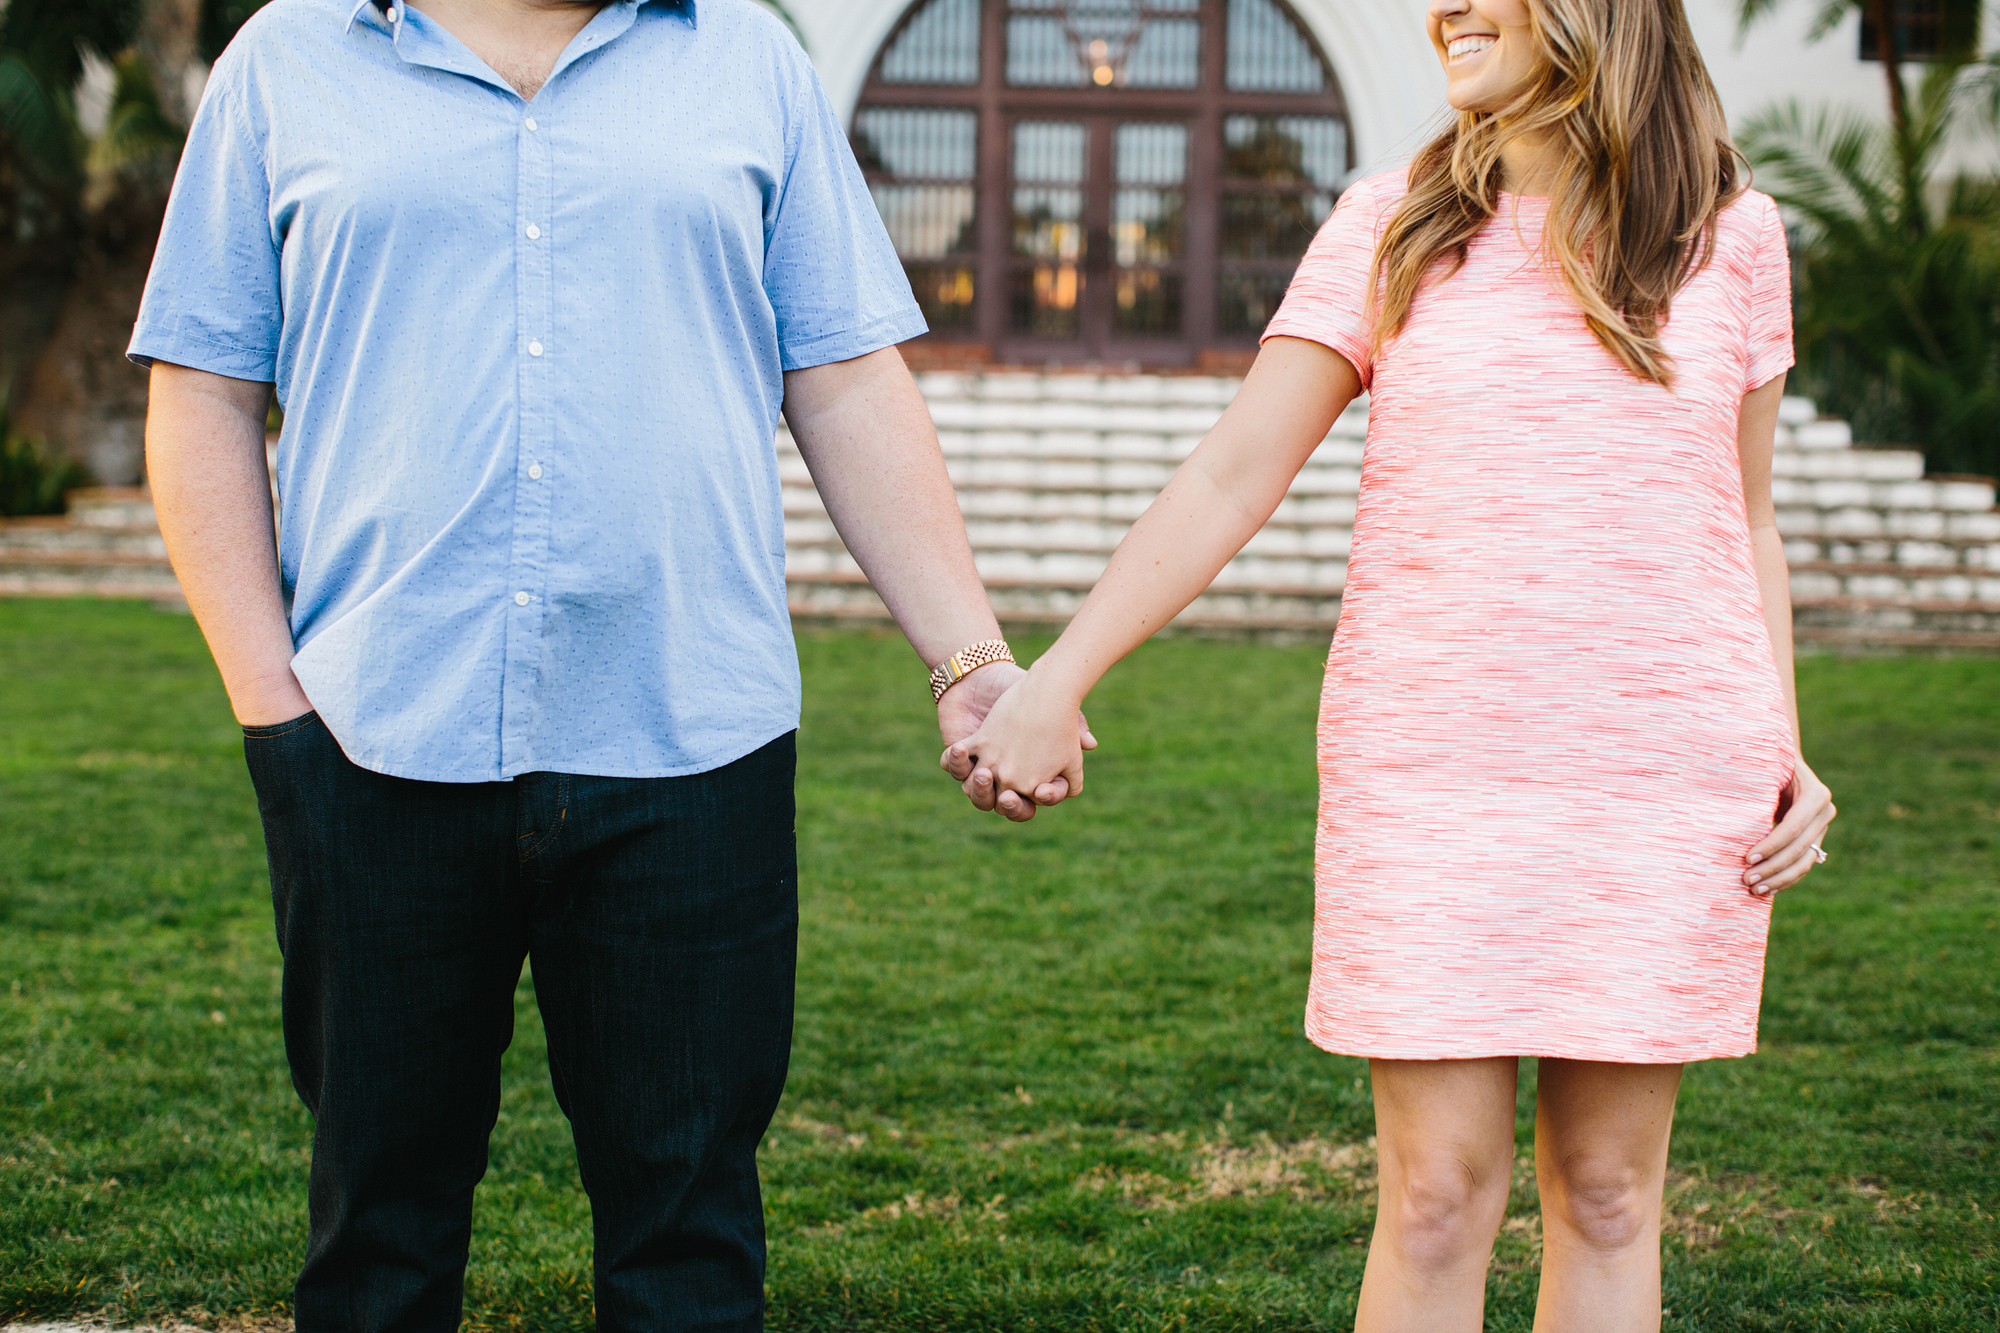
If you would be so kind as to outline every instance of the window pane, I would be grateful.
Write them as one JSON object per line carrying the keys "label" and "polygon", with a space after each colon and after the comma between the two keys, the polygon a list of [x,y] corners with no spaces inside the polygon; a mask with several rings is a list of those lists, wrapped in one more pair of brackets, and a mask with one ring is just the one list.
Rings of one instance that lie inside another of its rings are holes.
{"label": "window pane", "polygon": [[1114,332],[1129,335],[1175,336],[1181,331],[1182,283],[1180,274],[1148,269],[1119,272],[1116,279],[1113,321]]}
{"label": "window pane", "polygon": [[[1185,194],[1179,189],[1127,188],[1116,191],[1113,200],[1114,262],[1122,267],[1171,263],[1181,260]],[[1137,124],[1118,125],[1115,135],[1114,178],[1120,186],[1178,186],[1186,180],[1188,132],[1183,124]],[[1120,305],[1123,310],[1130,287],[1121,278]]]}
{"label": "window pane", "polygon": [[869,178],[870,193],[904,266],[916,298],[933,331],[946,332],[971,328],[975,272],[977,193],[972,182],[976,172],[977,113],[967,110],[879,108],[862,109],[855,117],[853,140],[856,156]]}
{"label": "window pane", "polygon": [[878,75],[884,83],[968,85],[978,82],[979,0],[929,0],[882,54]]}
{"label": "window pane", "polygon": [[1013,249],[1016,254],[1025,257],[1074,261],[1080,259],[1083,253],[1082,192],[1074,189],[1018,188],[1013,192]]}
{"label": "window pane", "polygon": [[1221,252],[1224,259],[1297,259],[1303,256],[1320,224],[1331,210],[1333,195],[1282,190],[1278,192],[1225,192],[1222,197],[1221,220]]}
{"label": "window pane", "polygon": [[974,270],[966,265],[906,264],[905,268],[914,294],[933,333],[968,330],[973,324]]}
{"label": "window pane", "polygon": [[854,150],[864,172],[892,174],[898,177],[945,181],[973,181],[976,169],[977,113],[969,110],[914,110],[877,108],[862,110],[855,118]]}
{"label": "window pane", "polygon": [[1184,193],[1178,190],[1119,190],[1114,197],[1113,237],[1115,263],[1122,267],[1176,263],[1180,261],[1183,249]]}
{"label": "window pane", "polygon": [[1009,0],[1007,80],[1010,85],[1045,87],[1109,86],[1152,88],[1193,88],[1199,85],[1200,0]]}
{"label": "window pane", "polygon": [[1017,182],[1040,184],[1079,184],[1084,180],[1086,135],[1085,126],[1079,123],[1022,121],[1015,124],[1013,139],[1013,177]]}
{"label": "window pane", "polygon": [[1186,125],[1169,123],[1126,123],[1118,126],[1114,140],[1115,154],[1114,172],[1117,183],[1124,185],[1177,185],[1186,180],[1188,133]]}
{"label": "window pane", "polygon": [[1259,334],[1275,313],[1289,283],[1289,274],[1257,273],[1226,273],[1222,275],[1218,316],[1219,331],[1226,335]]}
{"label": "window pane", "polygon": [[903,185],[871,183],[870,191],[898,254],[907,259],[974,253],[975,190],[970,185]]}
{"label": "window pane", "polygon": [[1316,93],[1326,90],[1327,76],[1314,50],[1291,18],[1271,0],[1228,0],[1225,75],[1226,86],[1233,91]]}
{"label": "window pane", "polygon": [[[1945,29],[1954,25],[1942,21],[1938,0],[1890,0],[1891,26],[1897,56],[1902,59],[1935,60],[1946,46],[1970,47],[1971,41],[1961,41],[1955,44],[1944,41]],[[1861,61],[1881,60],[1879,33],[1874,5],[1862,5],[1858,53]],[[1957,9],[1970,12],[1969,24],[1958,24],[1970,30],[1958,35],[1964,38],[1976,37],[1978,23],[1977,7],[1960,3]]]}
{"label": "window pane", "polygon": [[1075,339],[1078,335],[1083,276],[1078,266],[1066,265],[1042,265],[1015,271],[1011,296],[1011,328],[1017,333],[1052,339]]}
{"label": "window pane", "polygon": [[1335,117],[1232,115],[1224,120],[1224,176],[1235,179],[1316,185],[1328,189],[1337,189],[1346,175],[1347,143],[1345,122]]}
{"label": "window pane", "polygon": [[1084,86],[1088,76],[1060,18],[1016,15],[1010,17],[1007,26],[1007,81],[1010,85],[1029,87]]}
{"label": "window pane", "polygon": [[1199,23],[1195,20],[1158,19],[1148,23],[1132,48],[1121,77],[1116,79],[1117,85],[1139,88],[1193,88],[1199,85]]}

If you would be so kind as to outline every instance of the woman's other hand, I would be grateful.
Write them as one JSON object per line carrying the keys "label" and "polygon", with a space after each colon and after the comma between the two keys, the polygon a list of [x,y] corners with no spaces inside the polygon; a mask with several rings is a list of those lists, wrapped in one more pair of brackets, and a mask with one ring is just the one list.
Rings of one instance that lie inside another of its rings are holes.
{"label": "woman's other hand", "polygon": [[1768,899],[1802,879],[1815,865],[1827,858],[1820,844],[1837,812],[1828,790],[1801,758],[1796,765],[1791,782],[1779,796],[1772,832],[1745,855],[1744,884],[1754,896]]}
{"label": "woman's other hand", "polygon": [[1017,823],[1032,819],[1038,806],[1053,805],[1082,792],[1082,753],[1097,744],[1076,701],[1054,698],[1030,672],[1016,681],[993,703],[977,731],[947,747],[941,758],[941,767],[959,782],[976,809],[998,812]]}

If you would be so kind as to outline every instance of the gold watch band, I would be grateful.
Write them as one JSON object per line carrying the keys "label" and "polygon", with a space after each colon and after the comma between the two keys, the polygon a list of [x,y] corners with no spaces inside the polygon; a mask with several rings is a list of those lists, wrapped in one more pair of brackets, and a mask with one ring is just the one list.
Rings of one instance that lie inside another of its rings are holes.
{"label": "gold watch band", "polygon": [[1010,649],[1005,640],[993,639],[975,643],[955,653],[931,671],[929,679],[934,702],[938,701],[947,690],[978,668],[998,661],[1015,662]]}

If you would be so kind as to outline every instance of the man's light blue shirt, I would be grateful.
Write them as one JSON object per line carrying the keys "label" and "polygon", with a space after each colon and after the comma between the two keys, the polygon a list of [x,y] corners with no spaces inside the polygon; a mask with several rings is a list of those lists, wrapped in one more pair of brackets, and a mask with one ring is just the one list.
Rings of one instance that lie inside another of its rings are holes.
{"label": "man's light blue shirt", "polygon": [[850,358],[920,334],[925,327],[831,105],[790,32],[748,0],[618,0],[591,19],[530,103],[424,13],[357,0],[275,0],[255,14],[216,66],[188,139],[129,354],[275,385],[286,419],[277,451],[281,567],[302,686],[351,760],[377,772],[428,780],[480,782],[541,770],[644,778],[707,771],[797,727],[800,685],[785,596],[783,520],[774,442],[786,371]]}

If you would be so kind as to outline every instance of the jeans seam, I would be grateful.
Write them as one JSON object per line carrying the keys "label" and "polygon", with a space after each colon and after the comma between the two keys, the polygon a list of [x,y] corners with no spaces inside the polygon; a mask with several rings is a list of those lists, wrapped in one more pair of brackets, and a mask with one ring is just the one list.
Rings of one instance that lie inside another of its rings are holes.
{"label": "jeans seam", "polygon": [[[548,848],[560,832],[566,820],[571,779],[569,774],[558,774],[557,813],[548,831],[532,846],[519,851],[519,862],[524,863],[532,860]],[[518,840],[524,842],[536,836],[532,831],[519,836]]]}

